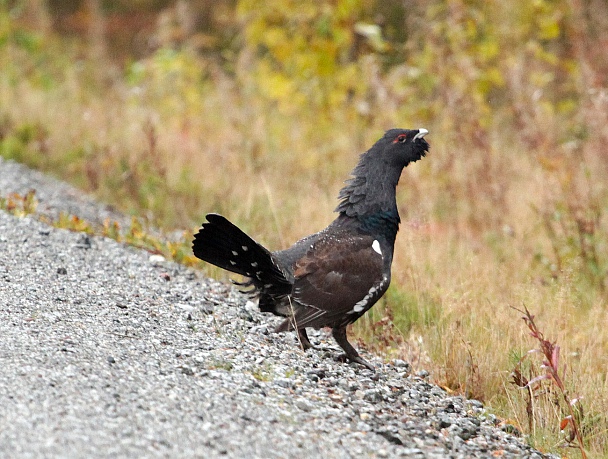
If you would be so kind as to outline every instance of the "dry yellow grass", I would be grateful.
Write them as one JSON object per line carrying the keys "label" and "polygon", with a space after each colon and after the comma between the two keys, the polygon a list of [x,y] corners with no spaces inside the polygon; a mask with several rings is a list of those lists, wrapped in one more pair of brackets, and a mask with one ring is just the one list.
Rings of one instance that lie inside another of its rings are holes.
{"label": "dry yellow grass", "polygon": [[[0,72],[2,153],[58,174],[127,211],[142,214],[167,228],[194,229],[207,211],[221,212],[270,249],[284,248],[297,239],[322,228],[332,220],[338,190],[362,152],[390,127],[426,127],[431,150],[426,159],[405,169],[397,196],[403,222],[397,240],[392,286],[386,299],[355,325],[354,331],[371,349],[411,361],[416,369],[430,368],[434,380],[445,387],[484,400],[495,412],[517,424],[538,447],[552,448],[559,443],[561,413],[549,390],[538,398],[531,424],[523,391],[510,384],[510,374],[520,357],[536,345],[514,307],[528,306],[547,338],[559,343],[571,396],[581,396],[585,412],[582,422],[589,452],[599,457],[608,453],[608,314],[607,310],[608,226],[608,95],[602,87],[584,88],[584,78],[577,82],[576,108],[563,109],[524,76],[527,62],[515,60],[503,76],[511,103],[482,120],[474,102],[467,106],[466,87],[457,82],[417,101],[430,106],[432,117],[390,101],[398,92],[395,74],[383,75],[374,59],[360,61],[360,75],[378,79],[368,89],[374,118],[360,111],[361,100],[346,101],[323,112],[300,106],[287,109],[263,96],[247,62],[238,62],[235,76],[192,54],[165,51],[140,62],[141,73],[127,78],[112,76],[104,85],[90,80],[100,63],[64,61],[55,83],[47,87],[33,75],[16,80],[7,70]],[[13,70],[28,58],[13,50]],[[539,364],[530,371],[543,373]]]}

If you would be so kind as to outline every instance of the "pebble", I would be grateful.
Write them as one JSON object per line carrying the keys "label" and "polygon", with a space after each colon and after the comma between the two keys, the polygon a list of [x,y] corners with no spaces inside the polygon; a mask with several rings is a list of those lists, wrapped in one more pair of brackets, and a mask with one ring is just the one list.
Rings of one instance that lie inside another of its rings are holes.
{"label": "pebble", "polygon": [[154,254],[149,257],[149,261],[152,265],[157,266],[161,266],[166,260],[164,256],[158,254]]}
{"label": "pebble", "polygon": [[429,372],[426,370],[421,370],[417,372],[417,376],[424,379],[428,377],[429,376]]}
{"label": "pebble", "polygon": [[309,412],[313,410],[313,405],[305,400],[304,400],[301,399],[296,401],[296,406],[301,410],[305,412]]}

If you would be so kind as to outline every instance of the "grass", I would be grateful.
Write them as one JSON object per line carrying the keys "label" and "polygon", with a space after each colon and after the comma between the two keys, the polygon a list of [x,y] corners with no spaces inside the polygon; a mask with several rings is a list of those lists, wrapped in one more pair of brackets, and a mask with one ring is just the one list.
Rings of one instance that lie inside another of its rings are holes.
{"label": "grass", "polygon": [[47,216],[36,212],[38,203],[35,191],[31,190],[24,195],[12,193],[4,197],[0,196],[0,209],[19,217],[32,216],[54,227],[110,238],[129,245],[143,249],[153,254],[161,255],[167,259],[189,266],[195,266],[200,263],[191,252],[191,233],[183,234],[178,240],[172,240],[160,234],[154,235],[146,230],[146,223],[141,219],[133,217],[130,226],[124,227],[116,221],[106,220],[101,225],[90,222],[77,216],[61,212],[56,219],[51,219]]}
{"label": "grass", "polygon": [[[523,311],[518,309],[532,336],[538,343],[539,347],[530,351],[519,359],[512,373],[512,383],[525,390],[526,402],[526,413],[528,417],[529,431],[535,432],[538,419],[548,419],[546,412],[539,416],[538,412],[548,406],[552,414],[556,414],[560,430],[564,435],[563,446],[577,448],[583,459],[587,458],[586,447],[582,432],[585,415],[578,397],[570,395],[563,378],[567,376],[560,363],[560,347],[554,342],[547,340],[535,321],[534,317],[525,306]],[[525,359],[534,352],[539,352],[542,358],[542,363],[538,371],[533,364],[529,364]],[[521,370],[526,367],[524,371],[532,375],[528,379]],[[543,384],[546,380],[552,385]],[[587,432],[585,439],[591,436]]]}
{"label": "grass", "polygon": [[[532,342],[516,308],[525,303],[546,335],[560,345],[566,391],[585,412],[579,428],[588,457],[608,456],[608,351],[606,274],[608,270],[608,164],[604,156],[608,137],[608,101],[604,76],[608,60],[589,46],[591,25],[572,15],[567,2],[512,2],[514,12],[495,30],[483,11],[453,3],[450,15],[437,1],[433,20],[422,21],[402,54],[390,55],[404,63],[391,66],[373,54],[333,70],[331,78],[309,77],[311,88],[324,97],[306,99],[308,86],[287,71],[298,63],[276,60],[270,68],[265,56],[255,55],[256,43],[245,45],[224,66],[188,47],[165,43],[156,51],[121,68],[108,59],[91,59],[65,37],[26,28],[24,33],[15,21],[0,20],[0,56],[6,64],[0,72],[0,154],[54,174],[139,218],[128,230],[109,223],[102,233],[188,263],[194,263],[186,239],[173,247],[149,238],[144,229],[149,223],[190,235],[208,211],[221,212],[269,248],[278,250],[330,223],[338,191],[360,154],[389,127],[427,127],[432,148],[427,158],[405,169],[397,195],[403,222],[396,242],[392,287],[381,303],[353,326],[352,333],[370,350],[410,361],[414,369],[430,369],[433,380],[446,388],[482,400],[497,414],[516,423],[536,447],[561,452],[560,416],[546,391],[530,425],[528,392],[511,384],[511,373]],[[30,214],[36,208],[32,197],[12,197],[2,200],[2,208]],[[529,381],[543,370],[529,358],[521,367]],[[86,223],[63,216],[58,226],[90,231]],[[267,79],[290,82],[281,94],[268,94]],[[489,21],[483,34],[470,38],[469,13],[477,25]],[[542,29],[549,36],[554,18],[560,34],[553,38],[526,35]],[[527,18],[545,18],[541,28],[522,27]],[[548,9],[527,16],[525,7]],[[288,69],[280,75],[264,73],[277,68]],[[493,55],[493,36],[499,46]]]}

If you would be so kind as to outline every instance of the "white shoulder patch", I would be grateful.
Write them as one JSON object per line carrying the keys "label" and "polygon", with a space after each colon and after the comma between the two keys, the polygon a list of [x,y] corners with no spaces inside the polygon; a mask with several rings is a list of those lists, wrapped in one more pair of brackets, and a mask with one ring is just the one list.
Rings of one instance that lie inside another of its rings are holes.
{"label": "white shoulder patch", "polygon": [[378,240],[374,240],[372,244],[372,249],[379,254],[382,255],[382,250],[381,252],[380,244]]}

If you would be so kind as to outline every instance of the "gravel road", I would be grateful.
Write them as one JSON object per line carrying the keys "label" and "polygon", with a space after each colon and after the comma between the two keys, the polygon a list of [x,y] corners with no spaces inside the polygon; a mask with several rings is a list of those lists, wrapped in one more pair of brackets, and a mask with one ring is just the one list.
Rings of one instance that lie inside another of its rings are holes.
{"label": "gravel road", "polygon": [[[450,395],[411,372],[404,361],[383,362],[378,358],[365,355],[378,369],[375,374],[358,366],[338,363],[332,357],[340,352],[325,332],[312,333],[311,339],[326,350],[300,351],[293,334],[278,335],[269,333],[277,319],[261,315],[249,301],[229,287],[176,264],[150,259],[150,254],[109,240],[56,229],[29,217],[17,218],[0,210],[0,457],[15,458],[71,457],[330,458],[397,457],[427,458],[548,457],[526,446],[522,440],[501,430],[495,417],[485,411],[481,403]],[[0,159],[0,196],[36,189],[40,212],[51,214],[60,210],[98,221],[115,214],[67,185],[26,168]]]}

